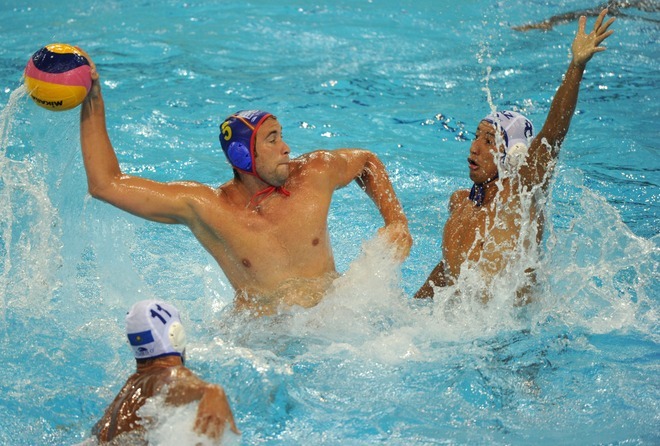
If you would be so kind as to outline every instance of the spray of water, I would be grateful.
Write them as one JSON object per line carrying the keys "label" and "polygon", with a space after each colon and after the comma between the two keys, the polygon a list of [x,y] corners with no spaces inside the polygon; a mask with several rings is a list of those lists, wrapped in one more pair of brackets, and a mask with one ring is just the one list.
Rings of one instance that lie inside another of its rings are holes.
{"label": "spray of water", "polygon": [[547,285],[545,296],[547,303],[546,311],[553,309],[568,324],[582,326],[592,333],[605,333],[615,330],[638,330],[655,338],[658,316],[652,293],[658,281],[658,258],[660,251],[655,241],[636,236],[622,220],[620,214],[603,198],[584,185],[583,174],[577,170],[567,169],[561,173],[555,186],[557,198],[551,209],[560,226],[554,225],[550,228],[544,260],[544,274]]}
{"label": "spray of water", "polygon": [[[240,445],[240,437],[235,435],[228,427],[221,438],[217,440],[195,433],[192,429],[194,423],[198,405],[196,402],[177,407],[165,405],[165,397],[161,395],[149,399],[138,412],[147,428],[146,440],[151,444],[163,446],[195,445],[202,446],[227,445]],[[122,440],[122,444],[131,444],[129,439]]]}
{"label": "spray of water", "polygon": [[0,206],[3,210],[0,227],[2,234],[3,260],[0,275],[0,289],[2,293],[1,311],[3,320],[8,307],[28,307],[36,302],[45,303],[44,297],[50,294],[53,286],[47,281],[58,265],[57,238],[58,215],[48,196],[48,186],[45,180],[47,168],[47,157],[39,153],[32,153],[16,158],[10,157],[8,151],[14,143],[21,144],[20,140],[13,139],[12,134],[15,118],[20,111],[27,93],[23,85],[10,94],[10,100],[0,115]]}
{"label": "spray of water", "polygon": [[0,114],[0,204],[4,212],[1,220],[2,224],[1,228],[2,232],[3,263],[2,274],[0,274],[0,316],[2,317],[3,327],[6,327],[5,313],[6,311],[6,298],[11,267],[11,255],[13,216],[12,208],[7,205],[11,202],[10,193],[10,186],[13,180],[9,177],[10,173],[9,167],[10,161],[6,158],[7,147],[9,143],[9,137],[13,123],[14,110],[22,97],[26,94],[25,88],[21,87],[10,94],[10,100]]}

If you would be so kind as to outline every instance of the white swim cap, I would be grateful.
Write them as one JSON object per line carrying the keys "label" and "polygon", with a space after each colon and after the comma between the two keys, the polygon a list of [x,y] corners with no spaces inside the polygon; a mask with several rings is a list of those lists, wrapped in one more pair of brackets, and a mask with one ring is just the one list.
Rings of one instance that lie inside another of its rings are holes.
{"label": "white swim cap", "polygon": [[534,129],[531,121],[521,114],[513,111],[499,111],[490,114],[481,120],[491,123],[498,129],[502,131],[505,144],[507,150],[522,142],[528,148],[534,135]]}
{"label": "white swim cap", "polygon": [[186,347],[186,335],[181,323],[178,310],[170,304],[157,300],[143,300],[132,306],[126,317],[126,331],[129,343],[136,359],[149,359],[172,355],[181,356]]}
{"label": "white swim cap", "polygon": [[501,159],[502,165],[509,170],[518,166],[523,161],[527,154],[527,150],[534,136],[534,129],[531,121],[521,114],[517,112],[504,110],[492,113],[481,120],[492,124],[496,129],[501,131],[505,146],[504,153]]}

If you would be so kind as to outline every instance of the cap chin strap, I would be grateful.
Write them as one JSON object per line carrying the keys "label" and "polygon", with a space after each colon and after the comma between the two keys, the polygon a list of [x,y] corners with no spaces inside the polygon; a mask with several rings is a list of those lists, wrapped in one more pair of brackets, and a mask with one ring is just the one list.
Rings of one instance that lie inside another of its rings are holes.
{"label": "cap chin strap", "polygon": [[494,177],[482,183],[474,183],[471,189],[469,196],[469,200],[473,202],[475,206],[479,207],[483,205],[483,201],[485,197],[485,186],[493,181],[497,180],[500,176],[496,174]]}
{"label": "cap chin strap", "polygon": [[250,200],[248,206],[252,205],[256,207],[264,200],[274,193],[276,192],[281,194],[286,197],[290,196],[290,192],[282,186],[273,186],[271,185],[255,193]]}
{"label": "cap chin strap", "polygon": [[[247,206],[257,206],[263,201],[271,195],[276,192],[281,194],[286,197],[290,196],[290,192],[282,186],[276,186],[270,185],[255,193],[250,200]],[[268,184],[259,174],[256,170],[256,167],[253,162],[253,172],[243,171],[249,174],[253,175],[264,183]]]}

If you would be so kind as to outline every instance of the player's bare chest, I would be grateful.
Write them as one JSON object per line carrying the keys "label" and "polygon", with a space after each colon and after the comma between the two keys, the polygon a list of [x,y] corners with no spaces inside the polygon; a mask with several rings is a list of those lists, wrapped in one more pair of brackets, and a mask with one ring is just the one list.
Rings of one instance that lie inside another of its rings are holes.
{"label": "player's bare chest", "polygon": [[443,236],[443,246],[446,255],[462,253],[464,255],[467,251],[475,248],[475,245],[481,245],[487,234],[492,228],[492,221],[491,214],[488,209],[474,206],[471,202],[466,204],[453,211],[446,223]]}
{"label": "player's bare chest", "polygon": [[306,234],[325,230],[329,205],[321,204],[317,201],[306,200],[300,196],[273,195],[257,204],[219,208],[207,214],[206,221],[210,229],[223,239],[227,240],[247,237],[256,240],[270,239],[285,240],[291,240]]}

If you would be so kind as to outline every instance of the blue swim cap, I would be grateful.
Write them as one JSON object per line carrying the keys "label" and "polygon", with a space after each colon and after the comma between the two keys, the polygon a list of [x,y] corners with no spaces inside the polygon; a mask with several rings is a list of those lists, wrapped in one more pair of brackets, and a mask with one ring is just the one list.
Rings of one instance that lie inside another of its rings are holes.
{"label": "blue swim cap", "polygon": [[235,113],[229,117],[221,124],[219,138],[222,148],[228,160],[233,167],[244,172],[255,175],[254,154],[256,134],[260,126],[267,119],[274,116],[268,112],[257,110],[246,110]]}

